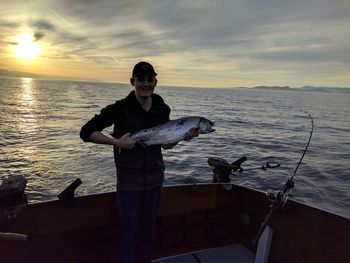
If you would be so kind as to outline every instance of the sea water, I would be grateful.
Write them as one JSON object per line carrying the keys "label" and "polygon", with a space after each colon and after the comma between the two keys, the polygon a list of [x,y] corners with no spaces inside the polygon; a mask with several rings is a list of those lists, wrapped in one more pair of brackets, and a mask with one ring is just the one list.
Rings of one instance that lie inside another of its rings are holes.
{"label": "sea water", "polygon": [[[293,173],[302,155],[311,131],[311,122],[304,110],[312,115],[315,125],[311,144],[295,177],[294,199],[330,211],[350,217],[350,103],[350,94],[341,94],[291,91],[275,91],[233,88],[229,89],[217,88],[210,89],[182,87],[166,87],[161,85],[155,89],[172,109],[171,119],[189,116],[203,116],[215,122],[216,132],[198,137],[190,141],[181,142],[174,149],[163,151],[166,165],[166,185],[180,184],[207,183],[212,181],[212,171],[207,162],[208,157],[217,157],[224,158],[231,162],[243,156],[249,159],[242,165],[244,173],[237,173],[231,178],[234,183],[260,190],[279,189]],[[30,203],[54,199],[70,183],[78,177],[84,182],[77,190],[78,195],[115,191],[116,179],[112,147],[83,142],[79,137],[80,128],[104,107],[126,96],[132,89],[131,85],[108,83],[34,79],[28,78],[0,78],[0,177],[15,175],[23,175],[28,179],[27,190],[28,198]],[[248,170],[252,168],[258,168],[267,162],[282,165],[272,170]],[[111,127],[104,132],[108,133],[112,131]]]}

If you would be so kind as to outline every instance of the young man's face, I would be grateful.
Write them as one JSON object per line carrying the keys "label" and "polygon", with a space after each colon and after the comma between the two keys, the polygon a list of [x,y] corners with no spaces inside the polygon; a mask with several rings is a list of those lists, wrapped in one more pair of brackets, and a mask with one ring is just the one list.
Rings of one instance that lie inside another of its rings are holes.
{"label": "young man's face", "polygon": [[137,76],[139,77],[134,77],[130,79],[131,84],[135,87],[135,94],[140,97],[145,98],[146,98],[152,95],[157,83],[157,79],[153,76]]}

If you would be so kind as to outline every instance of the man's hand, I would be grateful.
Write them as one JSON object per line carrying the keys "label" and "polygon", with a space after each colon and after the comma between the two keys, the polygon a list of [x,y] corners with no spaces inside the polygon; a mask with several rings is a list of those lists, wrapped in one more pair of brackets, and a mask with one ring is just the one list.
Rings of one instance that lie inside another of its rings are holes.
{"label": "man's hand", "polygon": [[121,148],[128,149],[132,149],[135,145],[136,142],[132,139],[130,137],[130,133],[128,133],[124,135],[119,139],[117,141],[117,145],[115,145]]}
{"label": "man's hand", "polygon": [[186,133],[185,140],[189,141],[188,140],[194,139],[192,138],[197,137],[198,137],[199,134],[196,128],[192,128]]}

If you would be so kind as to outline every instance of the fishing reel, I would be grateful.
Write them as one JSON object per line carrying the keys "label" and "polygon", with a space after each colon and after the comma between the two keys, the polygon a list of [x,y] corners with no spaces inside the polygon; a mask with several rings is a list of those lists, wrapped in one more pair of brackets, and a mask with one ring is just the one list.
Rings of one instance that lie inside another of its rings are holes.
{"label": "fishing reel", "polygon": [[283,186],[281,190],[267,190],[266,194],[268,201],[276,205],[280,205],[283,207],[287,201],[290,196],[291,196],[291,192],[294,187],[294,181],[290,179],[288,179],[286,183]]}
{"label": "fishing reel", "polygon": [[267,190],[266,195],[268,201],[272,203],[283,203],[288,199],[288,195],[286,194],[281,190]]}

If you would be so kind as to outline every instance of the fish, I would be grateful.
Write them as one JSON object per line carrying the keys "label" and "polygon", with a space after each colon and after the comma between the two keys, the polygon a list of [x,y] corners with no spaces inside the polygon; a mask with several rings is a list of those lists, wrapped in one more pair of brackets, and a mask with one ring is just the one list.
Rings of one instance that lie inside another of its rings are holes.
{"label": "fish", "polygon": [[185,139],[186,135],[190,129],[195,128],[199,134],[206,134],[216,131],[212,127],[215,123],[203,117],[189,116],[191,117],[185,117],[169,121],[161,125],[156,126],[151,128],[144,129],[140,131],[131,134],[130,138],[134,140],[141,145],[145,147],[152,145],[173,145]]}

